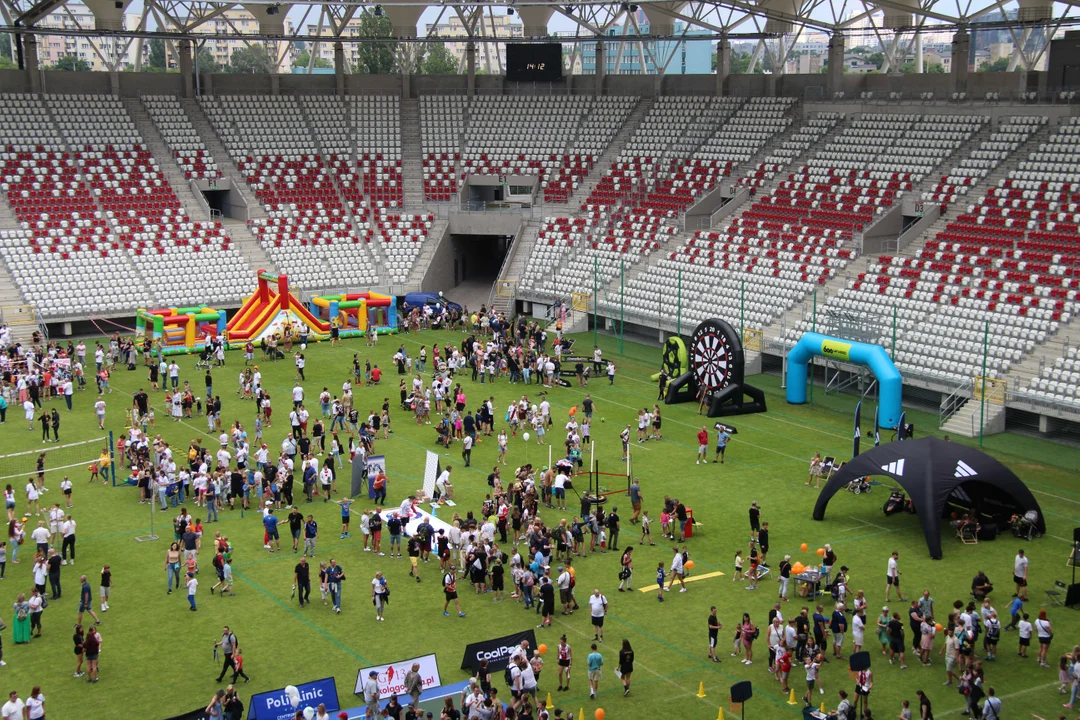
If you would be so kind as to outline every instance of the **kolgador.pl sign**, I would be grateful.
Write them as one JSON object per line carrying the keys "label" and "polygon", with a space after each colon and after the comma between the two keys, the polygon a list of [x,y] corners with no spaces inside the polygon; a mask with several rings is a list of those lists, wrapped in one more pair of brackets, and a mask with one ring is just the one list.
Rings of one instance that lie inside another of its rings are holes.
{"label": "kolgador.pl sign", "polygon": [[466,648],[460,669],[476,672],[482,660],[488,660],[488,672],[498,672],[503,670],[508,666],[510,656],[523,640],[529,641],[529,648],[534,651],[537,646],[534,630],[530,630],[486,641],[469,644]]}
{"label": "kolgador.pl sign", "polygon": [[[253,695],[249,704],[248,720],[292,720],[297,712],[290,703],[283,687],[282,689]],[[300,695],[299,708],[311,707],[316,708],[320,703],[324,704],[328,713],[339,710],[338,696],[334,677],[330,677],[296,685]]]}
{"label": "kolgador.pl sign", "polygon": [[363,685],[367,681],[370,671],[378,672],[377,680],[380,698],[387,699],[392,696],[404,694],[405,690],[404,679],[414,663],[419,664],[419,672],[422,683],[422,691],[442,686],[435,653],[383,665],[359,669],[354,692],[358,695],[363,695]]}

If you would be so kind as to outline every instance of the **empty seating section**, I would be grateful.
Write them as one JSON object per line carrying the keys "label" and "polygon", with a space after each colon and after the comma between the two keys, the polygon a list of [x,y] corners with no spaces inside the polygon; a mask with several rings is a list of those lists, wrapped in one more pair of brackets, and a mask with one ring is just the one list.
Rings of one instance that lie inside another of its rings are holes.
{"label": "empty seating section", "polygon": [[589,108],[593,98],[583,96],[486,96],[474,98],[469,106],[460,176],[480,174],[535,176],[539,184],[562,167],[563,159],[583,117]]}
{"label": "empty seating section", "polygon": [[1019,116],[1021,117],[1004,118],[994,132],[946,175],[942,176],[940,182],[931,190],[922,193],[923,200],[942,205],[943,210],[969,192],[972,187],[986,177],[1003,161],[1033,134],[1046,124],[1047,118],[1034,116]]}
{"label": "empty seating section", "polygon": [[192,221],[159,168],[122,103],[117,98],[90,96],[50,96],[48,102],[54,118],[73,149],[86,183],[104,211],[115,241],[127,252],[130,262],[142,277],[155,301],[167,305],[212,304],[239,300],[243,293],[236,285],[249,271],[246,263],[216,222]]}
{"label": "empty seating section", "polygon": [[150,304],[186,304],[240,300],[235,281],[248,272],[242,257],[216,223],[193,222],[179,202],[121,102],[110,96],[50,95],[45,102],[29,96],[7,96],[0,100],[0,140],[6,147],[3,164],[4,188],[21,228],[0,235],[0,250],[25,298],[47,317],[133,310],[136,306]]}
{"label": "empty seating section", "polygon": [[[989,376],[1001,377],[1075,314],[1080,271],[1080,122],[1071,117],[1041,146],[975,203],[970,205],[911,258],[883,256],[828,303],[828,308],[881,318],[882,340],[888,343],[895,308],[899,333],[895,360],[903,372],[955,383],[970,380],[981,373],[985,343]],[[787,339],[794,342],[799,332],[791,331]],[[1044,391],[1040,380],[1035,388]],[[1012,142],[1008,139],[987,142]]]}
{"label": "empty seating section", "polygon": [[147,289],[114,245],[107,220],[83,180],[82,170],[54,123],[46,105],[34,95],[6,95],[0,98],[0,142],[3,146],[3,189],[21,229],[0,231],[0,253],[26,301],[36,306],[45,317],[79,313],[119,311],[150,300]]}
{"label": "empty seating section", "polygon": [[765,157],[764,161],[748,171],[744,177],[740,179],[740,184],[755,187],[761,187],[771,180],[785,167],[814,146],[824,135],[833,130],[844,117],[839,113],[819,112],[815,117],[807,121],[793,134]]}
{"label": "empty seating section", "polygon": [[1065,356],[1056,358],[1052,367],[1047,367],[1042,370],[1039,377],[1033,378],[1023,392],[1050,401],[1076,404],[1080,403],[1080,352],[1074,347],[1070,347],[1066,352]]}
{"label": "empty seating section", "polygon": [[155,126],[165,141],[177,164],[184,172],[187,179],[197,179],[214,180],[221,176],[217,165],[184,110],[178,98],[167,95],[143,95],[141,100]]}
{"label": "empty seating section", "polygon": [[560,167],[551,171],[547,180],[542,182],[545,202],[566,202],[582,180],[590,172],[594,164],[605,151],[640,100],[635,96],[603,96],[592,101],[586,118],[577,133],[569,153],[563,156]]}
{"label": "empty seating section", "polygon": [[424,166],[423,175],[425,198],[432,201],[450,202],[458,192],[457,164],[460,159],[464,128],[465,98],[453,96],[422,96],[420,102],[421,136]]}
{"label": "empty seating section", "polygon": [[[304,108],[295,98],[276,96],[208,96],[200,98],[203,108],[225,146],[266,211],[267,217],[250,221],[251,228],[272,261],[295,282],[304,288],[326,288],[340,285],[342,276],[356,283],[377,283],[375,264],[361,241],[371,242],[374,231],[369,227],[357,234],[352,215],[337,188],[333,172],[344,178],[354,178],[349,168],[354,153],[343,103],[335,98],[313,100],[306,97]],[[320,153],[320,145],[330,154],[325,157]],[[312,115],[311,130],[305,114]]]}
{"label": "empty seating section", "polygon": [[[640,314],[654,314],[662,296],[672,297],[681,283],[688,321],[696,323],[713,312],[717,302],[742,308],[744,321],[757,327],[767,326],[816,288],[825,284],[856,256],[852,238],[893,202],[899,192],[912,189],[912,179],[924,171],[925,163],[891,150],[894,145],[910,149],[915,141],[904,139],[909,131],[921,141],[940,140],[938,163],[953,151],[954,132],[973,132],[979,122],[961,123],[962,131],[954,128],[955,119],[942,120],[906,115],[864,115],[839,132],[804,166],[789,174],[772,193],[761,197],[721,229],[701,232],[630,283],[631,311]],[[795,158],[816,138],[823,136],[840,118],[815,118],[813,131],[803,135],[791,149]],[[755,179],[768,177],[759,165]],[[788,337],[808,329],[801,326]],[[937,130],[941,137],[926,137]]]}

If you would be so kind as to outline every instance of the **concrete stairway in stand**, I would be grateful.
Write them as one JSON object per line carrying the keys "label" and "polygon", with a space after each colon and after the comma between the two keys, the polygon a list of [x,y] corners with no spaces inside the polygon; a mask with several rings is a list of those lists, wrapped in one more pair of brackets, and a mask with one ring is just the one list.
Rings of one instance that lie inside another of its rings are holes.
{"label": "concrete stairway in stand", "polygon": [[203,221],[211,219],[205,214],[206,203],[203,199],[195,197],[189,183],[155,124],[139,98],[125,98],[123,102],[137,129],[156,161],[160,169],[187,213],[194,220]]}
{"label": "concrete stairway in stand", "polygon": [[423,168],[419,105],[416,99],[408,99],[401,102],[402,171],[403,177],[403,200],[406,208],[418,208],[424,204]]}
{"label": "concrete stairway in stand", "polygon": [[501,283],[511,283],[515,288],[521,277],[528,259],[535,247],[542,223],[542,218],[535,216],[527,219],[516,240],[508,250],[508,256],[504,261],[503,266],[490,295],[489,306],[498,312],[508,314],[514,309],[510,306],[513,300],[512,295],[501,295],[496,291]]}

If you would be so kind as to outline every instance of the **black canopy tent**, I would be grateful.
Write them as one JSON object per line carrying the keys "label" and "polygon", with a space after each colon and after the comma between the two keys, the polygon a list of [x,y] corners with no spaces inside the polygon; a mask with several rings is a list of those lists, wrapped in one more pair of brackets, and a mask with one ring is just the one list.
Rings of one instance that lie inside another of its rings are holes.
{"label": "black canopy tent", "polygon": [[822,520],[829,501],[835,493],[856,478],[873,475],[885,475],[892,478],[906,491],[918,514],[932,558],[938,559],[942,556],[940,530],[941,518],[947,515],[949,506],[972,507],[982,517],[990,516],[1004,522],[1013,514],[1021,515],[1033,509],[1038,513],[1038,530],[1045,533],[1045,523],[1038,503],[1020,478],[997,460],[977,449],[931,437],[880,445],[856,457],[831,477],[819,495],[813,514],[814,520]]}

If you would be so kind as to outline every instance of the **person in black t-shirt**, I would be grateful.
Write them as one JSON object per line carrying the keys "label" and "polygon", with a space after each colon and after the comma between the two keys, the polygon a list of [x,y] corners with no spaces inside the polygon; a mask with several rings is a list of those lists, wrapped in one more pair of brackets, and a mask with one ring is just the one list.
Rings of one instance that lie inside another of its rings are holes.
{"label": "person in black t-shirt", "polygon": [[141,387],[133,396],[135,404],[137,408],[140,417],[144,416],[148,414],[148,395]]}
{"label": "person in black t-shirt", "polygon": [[901,665],[901,669],[906,669],[905,659],[904,638],[904,627],[898,612],[894,612],[891,619],[887,625],[887,629],[890,640],[890,649],[889,661],[892,665],[895,657],[899,655]]}
{"label": "person in black t-shirt", "polygon": [[299,543],[303,526],[303,514],[294,506],[287,517],[293,542],[293,548],[294,554],[298,552]]}
{"label": "person in black t-shirt", "polygon": [[756,502],[752,502],[749,512],[749,520],[752,533],[752,538],[756,541],[758,540],[760,529],[760,510]]}
{"label": "person in black t-shirt", "polygon": [[707,621],[709,645],[709,656],[712,661],[717,663],[722,661],[716,655],[715,650],[718,638],[718,631],[722,629],[722,625],[717,616],[717,610],[716,606],[712,606],[710,610],[710,614]]}
{"label": "person in black t-shirt", "polygon": [[769,536],[768,523],[764,522],[757,534],[757,540],[759,547],[759,564],[765,567],[769,567],[766,558],[769,547]]}
{"label": "person in black t-shirt", "polygon": [[306,602],[310,602],[310,566],[307,562],[306,557],[302,556],[294,569],[294,585],[299,593],[299,602],[302,608]]}

